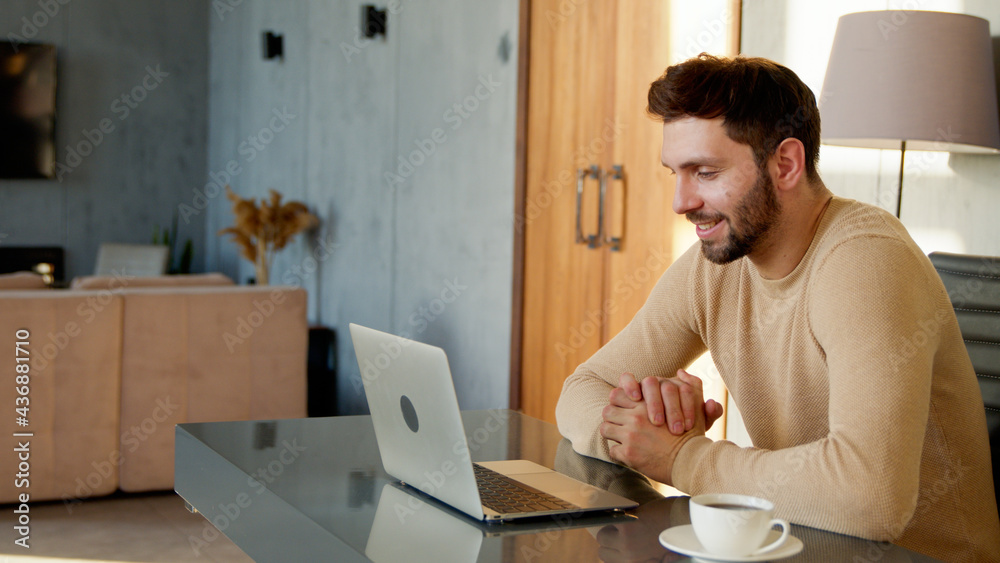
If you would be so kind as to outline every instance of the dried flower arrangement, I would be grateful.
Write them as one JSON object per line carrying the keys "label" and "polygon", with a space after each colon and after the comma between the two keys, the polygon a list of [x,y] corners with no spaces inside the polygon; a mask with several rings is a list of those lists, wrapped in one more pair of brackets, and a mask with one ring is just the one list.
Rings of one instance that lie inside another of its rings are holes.
{"label": "dried flower arrangement", "polygon": [[271,188],[269,202],[262,197],[259,206],[254,198],[242,199],[226,185],[227,197],[233,204],[233,210],[236,220],[236,225],[219,231],[219,235],[230,234],[232,239],[239,247],[241,255],[255,264],[257,284],[268,284],[269,266],[275,252],[281,249],[297,234],[318,224],[318,220],[303,203],[294,201],[281,203],[282,195]]}

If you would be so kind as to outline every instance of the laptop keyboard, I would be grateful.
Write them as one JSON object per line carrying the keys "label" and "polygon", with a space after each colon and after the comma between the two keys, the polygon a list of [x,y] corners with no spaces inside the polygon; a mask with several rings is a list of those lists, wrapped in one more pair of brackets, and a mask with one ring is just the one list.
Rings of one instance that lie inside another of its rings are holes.
{"label": "laptop keyboard", "polygon": [[561,510],[579,510],[580,507],[521,483],[509,477],[474,463],[474,471],[482,502],[485,506],[501,514],[511,514],[533,512],[543,512]]}

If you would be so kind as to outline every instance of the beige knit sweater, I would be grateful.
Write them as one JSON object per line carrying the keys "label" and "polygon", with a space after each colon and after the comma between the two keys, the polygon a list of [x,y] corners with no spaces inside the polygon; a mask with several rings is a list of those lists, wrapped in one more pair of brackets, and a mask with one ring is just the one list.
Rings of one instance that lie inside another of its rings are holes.
{"label": "beige knit sweater", "polygon": [[705,260],[697,244],[668,269],[631,323],[566,380],[556,411],[559,428],[581,454],[608,459],[607,442],[598,434],[602,410],[621,373],[669,377],[708,349],[739,408],[754,446],[748,449],[702,437],[692,439],[678,452],[671,479],[685,493],[728,492],[762,496],[775,501],[779,515],[796,523],[899,545],[947,561],[1000,561],[1000,531],[990,469],[989,446],[979,388],[947,294],[934,268],[895,218],[876,207],[834,197],[805,256],[792,273],[780,280],[764,280],[746,257],[721,267]]}

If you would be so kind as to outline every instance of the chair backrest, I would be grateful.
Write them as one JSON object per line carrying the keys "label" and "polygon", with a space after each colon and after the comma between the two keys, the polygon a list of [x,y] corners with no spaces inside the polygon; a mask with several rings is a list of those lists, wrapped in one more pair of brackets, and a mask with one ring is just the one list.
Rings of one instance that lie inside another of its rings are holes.
{"label": "chair backrest", "polygon": [[100,245],[94,276],[127,275],[141,277],[160,276],[166,274],[169,249],[164,245],[149,245],[103,243]]}
{"label": "chair backrest", "polygon": [[1000,505],[1000,402],[1000,258],[935,252],[928,255],[944,283],[955,311],[963,338],[978,379],[983,397],[991,446],[994,487]]}

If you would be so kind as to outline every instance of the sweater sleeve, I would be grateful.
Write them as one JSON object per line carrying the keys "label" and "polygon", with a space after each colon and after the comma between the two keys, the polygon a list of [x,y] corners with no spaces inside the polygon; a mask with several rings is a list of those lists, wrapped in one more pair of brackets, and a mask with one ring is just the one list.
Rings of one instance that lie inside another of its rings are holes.
{"label": "sweater sleeve", "polygon": [[[781,516],[801,524],[887,542],[898,537],[912,518],[918,497],[920,461],[929,412],[933,362],[939,335],[933,328],[940,304],[923,257],[915,247],[892,237],[866,236],[843,240],[818,263],[807,290],[808,335],[798,342],[813,341],[826,357],[829,383],[828,435],[817,441],[775,451],[739,447],[729,442],[695,438],[681,450],[674,464],[674,485],[690,494],[717,490],[772,498]],[[792,405],[792,424],[822,423],[815,413],[796,411]]]}
{"label": "sweater sleeve", "polygon": [[649,376],[662,377],[673,377],[678,369],[686,367],[706,349],[696,329],[696,321],[692,313],[693,265],[699,251],[696,244],[673,264],[668,269],[656,284],[645,304],[626,327],[579,367],[565,381],[556,408],[556,419],[559,430],[572,444],[574,450],[583,455],[610,460],[607,442],[599,433],[603,408],[608,404],[610,391],[617,386],[622,373],[632,373],[639,381]]}

